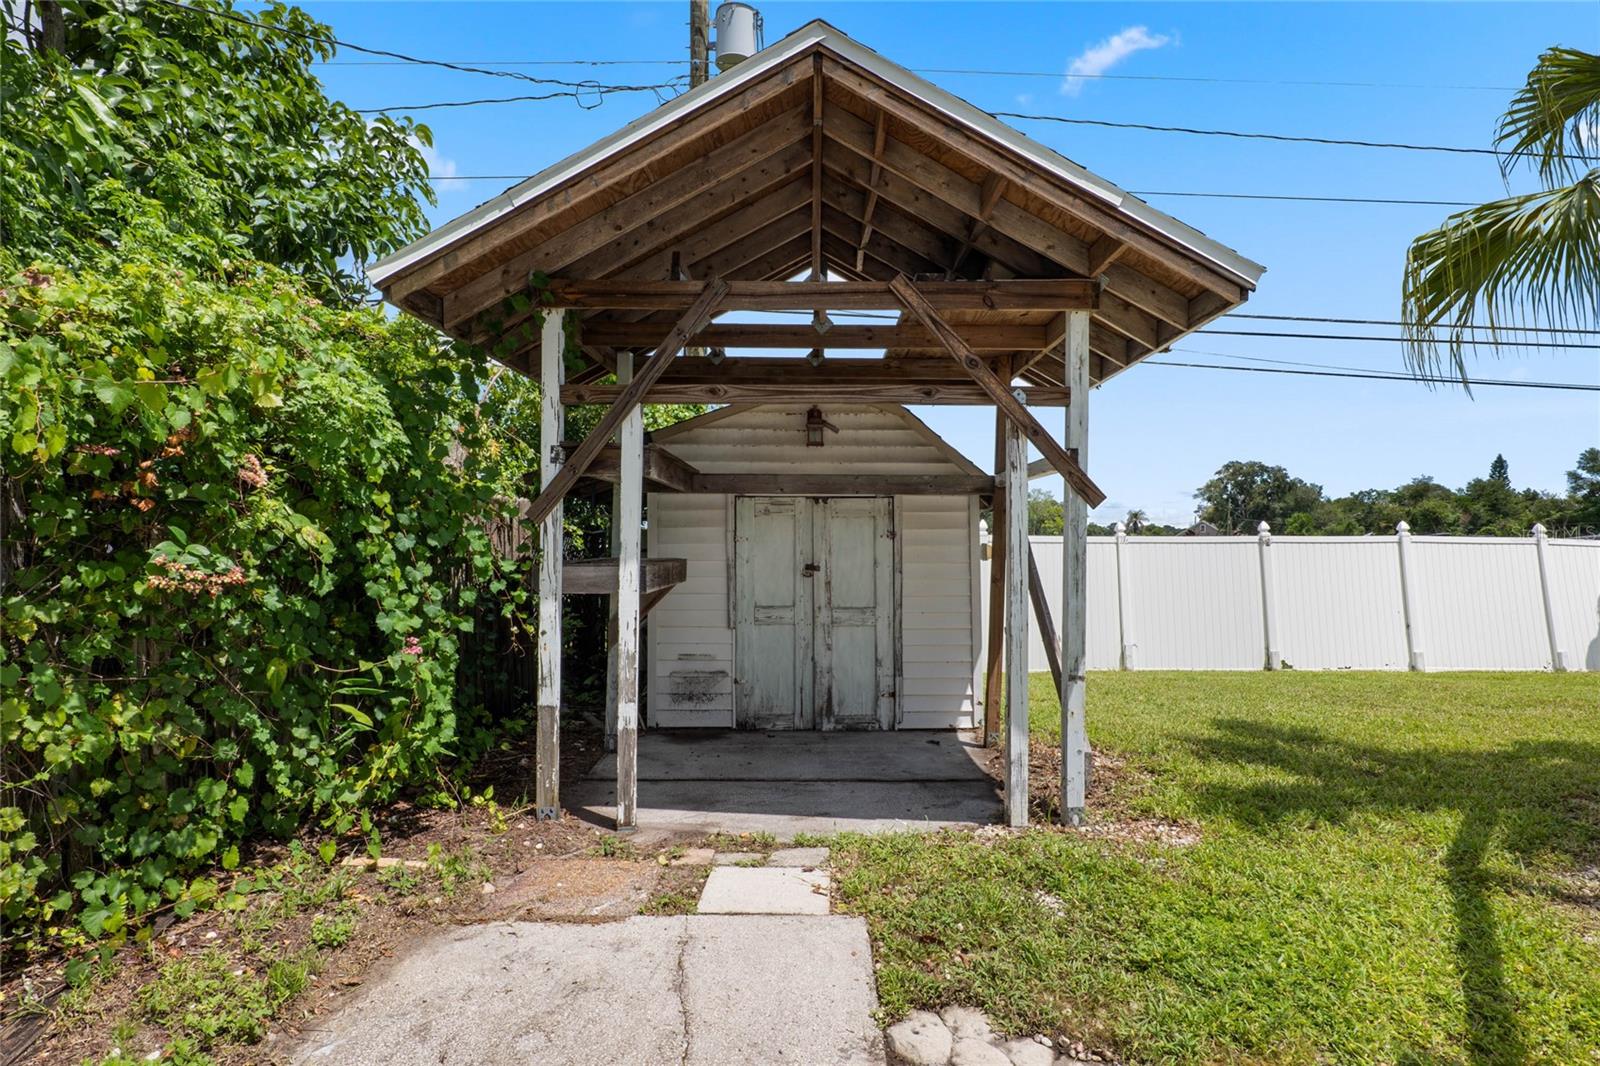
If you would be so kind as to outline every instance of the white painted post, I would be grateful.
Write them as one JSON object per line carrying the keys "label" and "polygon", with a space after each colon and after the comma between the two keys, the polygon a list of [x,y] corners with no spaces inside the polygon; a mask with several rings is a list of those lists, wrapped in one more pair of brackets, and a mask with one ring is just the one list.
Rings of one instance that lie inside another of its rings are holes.
{"label": "white painted post", "polygon": [[617,612],[617,829],[630,830],[636,826],[637,792],[638,699],[640,658],[641,538],[643,491],[643,405],[637,405],[624,419],[620,434],[620,510],[617,517],[617,539],[620,546],[617,592],[614,598]]}
{"label": "white painted post", "polygon": [[1129,613],[1129,594],[1127,570],[1128,560],[1126,525],[1120,521],[1114,525],[1115,539],[1115,554],[1117,585],[1117,607],[1119,627],[1120,651],[1119,665],[1121,670],[1130,671],[1136,668],[1136,643],[1133,638],[1133,629]]}
{"label": "white painted post", "polygon": [[1396,537],[1403,613],[1409,670],[1415,672],[1425,672],[1425,661],[1417,615],[1417,602],[1414,588],[1411,557],[1411,536],[1408,523],[1402,520],[1396,525]]}
{"label": "white painted post", "polygon": [[[618,664],[617,652],[618,608],[616,596],[609,597],[607,635],[608,642],[605,705],[605,729],[604,746],[607,751],[616,751],[617,709],[617,689],[616,685]],[[609,553],[614,558],[620,556],[619,525],[622,507],[622,487],[620,481],[612,487],[610,512],[612,524]],[[618,384],[625,385],[632,380],[634,354],[631,350],[616,352],[616,376]]]}
{"label": "white painted post", "polygon": [[[1062,719],[1061,808],[1064,823],[1081,826],[1085,819],[1089,751],[1086,733],[1086,599],[1087,509],[1085,501],[1065,485],[1063,553],[1064,588],[1061,623],[1062,675],[1060,698]],[[1088,411],[1091,311],[1071,311],[1066,314],[1064,337],[1065,383],[1071,391],[1065,417],[1065,446],[1086,469],[1088,465]]]}
{"label": "white painted post", "polygon": [[1278,642],[1274,584],[1272,562],[1270,524],[1263,520],[1258,527],[1258,543],[1265,652],[1265,669],[1269,671],[1279,670],[1282,661]]}
{"label": "white painted post", "polygon": [[1019,828],[1029,823],[1029,597],[1028,484],[1028,441],[1021,427],[996,410],[1005,425],[1004,499],[1005,513],[1004,535],[1006,540],[1003,564],[1005,572],[1004,617],[1006,736],[1006,809],[1009,826]]}
{"label": "white painted post", "polygon": [[1557,673],[1566,672],[1571,668],[1565,653],[1559,646],[1559,638],[1554,609],[1547,557],[1547,532],[1542,523],[1537,523],[1531,528],[1537,559],[1542,602],[1552,660],[1552,670]]}
{"label": "white painted post", "polygon": [[[560,740],[563,554],[564,505],[559,501],[540,524],[539,539],[537,691],[535,814],[538,819],[559,818],[559,748]],[[546,310],[541,337],[540,465],[542,486],[548,485],[557,475],[564,458],[561,448],[565,420],[559,392],[564,380],[564,310]]]}

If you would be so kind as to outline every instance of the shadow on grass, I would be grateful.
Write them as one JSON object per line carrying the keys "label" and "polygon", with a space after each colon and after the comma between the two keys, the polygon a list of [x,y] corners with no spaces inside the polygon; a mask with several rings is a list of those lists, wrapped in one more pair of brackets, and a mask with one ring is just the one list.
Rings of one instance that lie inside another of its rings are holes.
{"label": "shadow on grass", "polygon": [[1466,1050],[1473,1063],[1524,1062],[1529,1054],[1515,996],[1506,982],[1504,953],[1489,894],[1498,879],[1485,863],[1494,840],[1520,860],[1553,860],[1566,866],[1593,862],[1600,851],[1600,745],[1556,740],[1522,741],[1492,751],[1439,747],[1396,749],[1345,741],[1315,729],[1289,728],[1235,718],[1214,721],[1215,734],[1189,738],[1193,752],[1210,761],[1292,774],[1295,780],[1240,784],[1212,783],[1199,790],[1202,807],[1244,826],[1266,828],[1307,819],[1340,825],[1357,813],[1459,812],[1460,822],[1443,858],[1444,882],[1451,896],[1455,922],[1454,946],[1466,1010]]}

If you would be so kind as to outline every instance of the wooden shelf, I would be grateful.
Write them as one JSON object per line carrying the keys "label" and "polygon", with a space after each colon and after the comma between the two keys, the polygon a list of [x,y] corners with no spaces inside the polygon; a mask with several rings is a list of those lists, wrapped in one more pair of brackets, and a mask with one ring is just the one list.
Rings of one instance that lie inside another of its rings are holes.
{"label": "wooden shelf", "polygon": [[[616,593],[619,560],[615,558],[564,560],[563,568],[562,593],[578,595],[607,595]],[[658,591],[665,592],[686,579],[687,563],[685,559],[673,558],[652,558],[641,561],[641,597]]]}

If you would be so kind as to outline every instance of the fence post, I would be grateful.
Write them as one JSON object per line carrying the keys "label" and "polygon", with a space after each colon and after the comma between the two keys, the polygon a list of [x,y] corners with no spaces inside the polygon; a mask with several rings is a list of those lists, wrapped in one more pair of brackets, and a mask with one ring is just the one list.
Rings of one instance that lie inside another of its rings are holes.
{"label": "fence post", "polygon": [[1258,549],[1260,568],[1265,651],[1265,669],[1269,671],[1279,670],[1281,662],[1277,634],[1275,600],[1271,552],[1271,537],[1270,526],[1265,520],[1258,525]]}
{"label": "fence post", "polygon": [[1538,566],[1542,603],[1551,655],[1553,672],[1565,672],[1570,668],[1565,653],[1560,647],[1549,576],[1547,557],[1547,532],[1542,523],[1537,523],[1531,528]]}
{"label": "fence post", "polygon": [[1127,556],[1125,549],[1127,538],[1125,523],[1119,521],[1114,525],[1117,590],[1117,603],[1120,644],[1120,669],[1126,671],[1135,670],[1136,644],[1132,637],[1132,626],[1129,618],[1127,580]]}
{"label": "fence post", "polygon": [[1403,614],[1409,671],[1425,672],[1425,664],[1419,625],[1417,621],[1417,607],[1411,563],[1411,537],[1409,524],[1403,520],[1396,524],[1396,536]]}

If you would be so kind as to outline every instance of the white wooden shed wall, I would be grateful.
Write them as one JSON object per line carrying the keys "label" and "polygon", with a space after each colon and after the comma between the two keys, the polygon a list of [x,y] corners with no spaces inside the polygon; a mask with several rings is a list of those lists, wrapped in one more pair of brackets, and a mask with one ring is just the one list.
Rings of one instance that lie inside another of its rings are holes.
{"label": "white wooden shed wall", "polygon": [[[972,727],[980,672],[978,505],[976,496],[902,496],[894,498],[896,561],[896,723],[901,729]],[[647,723],[655,727],[734,727],[735,634],[733,627],[733,496],[652,492],[648,497],[647,555],[686,559],[688,576],[647,616]],[[653,441],[706,473],[973,474],[977,470],[904,408],[824,406],[825,418],[840,428],[819,449],[805,446],[805,406],[774,405],[726,409],[656,434]]]}

